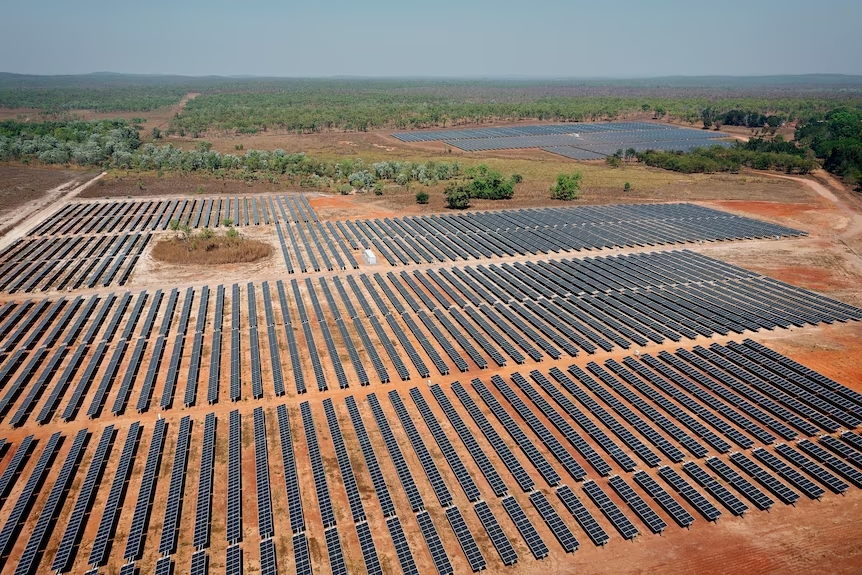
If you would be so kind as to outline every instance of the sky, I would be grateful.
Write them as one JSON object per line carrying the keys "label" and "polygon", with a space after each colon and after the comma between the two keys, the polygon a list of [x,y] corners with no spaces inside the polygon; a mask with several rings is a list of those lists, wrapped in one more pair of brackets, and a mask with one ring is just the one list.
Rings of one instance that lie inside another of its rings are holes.
{"label": "sky", "polygon": [[246,75],[308,77],[345,75],[366,76],[436,76],[643,77],[673,75],[759,75],[815,73],[862,74],[862,0],[727,0],[719,3],[696,0],[439,0],[418,2],[414,0],[312,0],[304,2],[285,0],[148,0],[144,2],[93,0],[21,0],[4,5],[0,22],[0,71],[30,74],[74,74],[104,71],[127,73],[195,75]]}

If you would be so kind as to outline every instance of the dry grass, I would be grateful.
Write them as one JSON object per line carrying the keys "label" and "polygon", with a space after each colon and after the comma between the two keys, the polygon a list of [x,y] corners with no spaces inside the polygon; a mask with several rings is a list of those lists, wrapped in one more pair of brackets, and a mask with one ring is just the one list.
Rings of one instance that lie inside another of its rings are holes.
{"label": "dry grass", "polygon": [[218,265],[255,262],[271,255],[274,248],[269,244],[258,240],[245,238],[232,239],[224,237],[215,237],[207,240],[200,238],[193,238],[188,245],[182,240],[174,238],[159,241],[152,249],[152,257],[158,261],[174,264],[207,265]]}

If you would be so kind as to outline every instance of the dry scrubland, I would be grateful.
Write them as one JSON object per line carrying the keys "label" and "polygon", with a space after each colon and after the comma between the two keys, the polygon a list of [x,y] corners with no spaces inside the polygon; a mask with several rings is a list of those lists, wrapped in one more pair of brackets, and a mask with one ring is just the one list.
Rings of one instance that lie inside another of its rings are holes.
{"label": "dry scrubland", "polygon": [[[793,181],[756,173],[733,175],[682,175],[631,165],[612,170],[603,164],[580,164],[539,152],[472,154],[403,145],[382,133],[363,134],[283,135],[212,138],[215,150],[234,152],[234,146],[301,151],[329,160],[358,155],[367,162],[396,159],[419,161],[459,159],[465,167],[484,163],[506,174],[523,174],[512,201],[474,201],[474,210],[561,204],[548,199],[548,187],[559,172],[578,170],[585,176],[582,199],[572,205],[628,202],[689,201],[812,232],[808,238],[690,245],[686,247],[858,306],[862,305],[862,217],[852,193],[833,185],[824,187],[837,201],[818,193],[817,180]],[[270,394],[272,373],[262,352],[266,393],[261,400],[251,400],[251,369],[245,354],[242,363],[243,401],[229,402],[226,375],[230,370],[229,341],[225,335],[221,365],[221,401],[212,407],[204,401],[185,409],[179,400],[160,414],[169,421],[140,572],[153,572],[165,508],[180,416],[189,415],[194,420],[174,573],[185,573],[190,559],[204,414],[214,411],[218,417],[210,556],[211,573],[224,570],[228,411],[238,408],[242,414],[243,536],[246,573],[255,573],[259,567],[252,408],[264,406],[279,570],[290,573],[294,569],[275,406],[286,403],[290,414],[303,505],[309,525],[311,555],[315,574],[329,571],[298,405],[310,400],[350,573],[364,571],[321,402],[326,397],[332,397],[385,572],[397,572],[397,564],[344,403],[346,395],[355,396],[421,572],[433,572],[432,564],[364,397],[371,391],[377,393],[458,574],[469,570],[385,393],[398,390],[421,429],[423,425],[406,395],[411,386],[419,386],[477,483],[485,481],[420,379],[361,388],[317,392],[311,379],[312,363],[305,354],[300,359],[311,388],[307,396],[296,396],[286,368],[287,395],[278,399]],[[644,533],[633,542],[623,541],[593,504],[586,505],[612,538],[607,548],[595,548],[530,466],[531,474],[581,542],[580,550],[566,556],[523,493],[515,494],[552,553],[544,562],[534,561],[496,500],[492,506],[522,559],[515,567],[503,567],[430,436],[426,441],[489,565],[488,572],[515,575],[550,573],[722,573],[858,573],[862,565],[862,491],[852,487],[844,498],[827,492],[822,501],[800,500],[796,507],[777,504],[769,514],[751,510],[743,520],[726,514],[713,526],[698,516],[690,531],[678,528],[653,502],[649,502],[670,525],[662,537],[652,536],[602,479],[603,488]],[[81,414],[68,423],[55,418],[48,427],[29,424],[17,429],[0,422],[0,435],[16,445],[31,432],[42,442],[57,429],[67,437],[32,508],[43,507],[74,432],[87,426],[94,434],[56,524],[64,527],[100,430],[110,422],[119,428],[72,571],[82,573],[129,423],[140,420],[144,426],[106,573],[118,573],[158,408],[152,407],[142,415],[131,408],[117,418],[106,413],[91,422]],[[128,286],[133,293],[178,287],[284,280],[271,246],[279,246],[271,226],[240,231],[268,252],[254,263],[232,263],[214,268],[211,263],[182,260],[182,243],[157,243],[146,251]],[[855,323],[759,332],[747,335],[862,393],[862,325]],[[291,184],[248,183],[207,178],[112,172],[81,195],[92,198],[138,196],[185,197],[284,193]],[[431,204],[416,206],[412,190],[387,188],[382,196],[313,194],[310,201],[321,220],[389,217],[442,211],[442,186],[428,188]],[[631,353],[617,349],[610,353],[494,368],[431,379],[448,391],[450,382],[480,377],[487,384],[491,376],[530,371],[623,357]],[[2,167],[0,181],[11,181],[12,174],[33,184],[35,195],[77,174],[29,168]],[[36,520],[33,511],[0,574],[11,573]],[[32,457],[0,511],[0,522],[5,521],[36,458]],[[248,306],[244,290],[239,302],[227,297],[225,313],[239,305],[243,333],[248,336]],[[63,531],[59,527],[50,534],[40,572],[46,572]],[[188,337],[180,362],[180,394],[191,362],[192,346]],[[199,390],[205,387],[212,334],[207,329]],[[454,403],[487,454],[494,453],[462,408]],[[282,324],[278,326],[278,345],[285,368],[289,356]],[[289,301],[296,337],[302,338],[295,302]],[[648,345],[643,351],[675,350],[677,344]],[[166,263],[159,247],[168,247],[178,260]],[[722,342],[743,337],[700,338],[696,343]],[[482,409],[509,445],[515,447],[486,409]],[[514,483],[498,460],[493,461],[515,492]],[[95,383],[86,392],[81,403],[86,406],[95,394]],[[8,449],[0,461],[0,474],[12,458]],[[105,404],[111,405],[119,383],[114,381]],[[0,303],[22,300],[20,296],[3,294]],[[625,253],[674,247],[622,249]],[[334,382],[331,364],[326,363],[326,378]],[[165,376],[160,374],[154,396],[158,396]],[[82,296],[116,290],[83,290]],[[374,270],[383,273],[390,270],[384,262]],[[538,449],[558,467],[543,445]],[[621,191],[626,181],[633,185],[629,193]],[[574,482],[566,481],[579,495],[583,494]],[[192,147],[191,139],[174,142]],[[128,366],[128,351],[119,373]],[[524,256],[521,261],[549,258]],[[194,326],[197,303],[189,323]],[[263,305],[258,297],[259,322]]]}
{"label": "dry scrubland", "polygon": [[172,238],[159,241],[153,248],[151,254],[152,258],[158,261],[170,264],[211,266],[218,265],[248,263],[252,263],[271,255],[273,251],[273,246],[257,240],[241,238],[233,240],[222,237],[216,237],[209,239],[194,237],[187,244],[183,239]]}

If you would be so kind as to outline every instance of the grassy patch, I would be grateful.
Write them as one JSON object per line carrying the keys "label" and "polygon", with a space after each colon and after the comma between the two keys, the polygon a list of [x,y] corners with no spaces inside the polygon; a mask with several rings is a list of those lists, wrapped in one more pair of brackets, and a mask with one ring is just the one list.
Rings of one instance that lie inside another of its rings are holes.
{"label": "grassy patch", "polygon": [[269,244],[258,240],[243,238],[214,237],[209,239],[193,238],[188,243],[176,238],[167,239],[157,242],[152,251],[152,257],[159,261],[172,264],[217,265],[255,262],[271,255],[274,248]]}

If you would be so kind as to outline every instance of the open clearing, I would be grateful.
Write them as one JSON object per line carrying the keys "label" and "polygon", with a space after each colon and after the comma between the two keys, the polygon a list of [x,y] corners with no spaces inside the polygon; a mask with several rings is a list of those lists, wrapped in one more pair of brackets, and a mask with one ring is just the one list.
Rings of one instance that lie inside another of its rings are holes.
{"label": "open clearing", "polygon": [[[564,219],[591,209],[545,200],[553,176],[573,163],[526,151],[481,159],[494,168],[526,175],[512,202],[479,203],[464,216],[409,219],[441,212],[442,190],[432,190],[432,204],[418,207],[407,190],[386,190],[383,196],[298,193],[288,185],[137,175],[110,176],[36,223],[0,257],[0,436],[7,440],[0,457],[1,525],[9,525],[0,572],[13,573],[27,549],[37,548],[32,572],[50,572],[69,525],[77,525],[63,572],[84,572],[92,564],[111,574],[132,560],[141,573],[153,572],[161,556],[186,573],[198,546],[213,572],[223,572],[229,548],[242,550],[244,573],[267,572],[261,556],[272,546],[280,572],[294,572],[298,542],[306,541],[314,573],[329,573],[334,528],[348,573],[373,571],[375,557],[383,573],[402,572],[383,502],[387,492],[418,573],[434,572],[434,560],[418,523],[423,519],[380,424],[385,419],[454,574],[471,570],[445,509],[457,508],[490,573],[809,573],[829,558],[829,572],[854,574],[862,566],[859,456],[850,437],[835,442],[849,450],[840,456],[817,436],[837,437],[859,424],[862,387],[862,327],[851,306],[862,307],[862,273],[855,205],[837,190],[827,198],[805,183],[760,175],[686,176],[632,166],[578,165],[586,184],[581,206],[599,206],[590,225]],[[243,235],[274,245],[274,254],[259,262],[220,267],[163,265],[150,256],[172,213],[199,229],[230,215]],[[419,153],[382,134],[336,135],[274,136],[285,149],[304,147],[322,156],[409,157]],[[785,378],[764,362],[777,381],[770,388],[744,364],[722,364],[718,354],[759,353],[751,339],[842,384],[829,392],[797,371]],[[106,512],[127,436],[135,421],[142,427],[116,518]],[[662,477],[649,452],[670,467],[722,514],[713,524]],[[498,212],[478,218],[476,211],[540,206],[559,228],[525,226],[522,211],[509,211],[506,233],[484,231]],[[569,486],[610,541],[597,547],[556,494],[560,484]],[[113,441],[83,516],[75,507],[106,426],[114,425]],[[608,477],[618,474],[667,526],[658,537],[613,488]],[[505,567],[476,511],[475,488],[519,558]],[[633,477],[642,469],[695,520],[684,530]],[[784,442],[848,486],[841,497],[776,451]],[[581,487],[593,479],[639,534],[629,542]],[[713,456],[774,501],[767,514],[706,464]],[[580,545],[567,554],[529,496],[541,492]],[[800,497],[790,506],[732,460],[737,450]],[[760,447],[825,491],[817,500],[753,455]],[[635,385],[614,368],[613,360],[650,373],[645,353],[667,366],[689,365],[696,377],[671,368]],[[744,517],[733,516],[724,491],[706,489],[684,470],[691,460],[749,508]],[[347,397],[352,397],[385,483],[375,485]],[[730,395],[685,352],[700,345],[711,367],[736,384]],[[532,245],[560,246],[574,239],[607,242],[604,249],[549,251]],[[39,460],[55,431],[64,437],[39,482]],[[91,561],[91,550],[102,522],[113,532],[104,554]],[[46,504],[65,468],[70,488],[54,510]],[[67,461],[77,433],[86,428],[90,435],[80,458]],[[510,494],[525,514],[524,536],[509,516]],[[364,556],[358,539],[367,521],[376,555]],[[27,436],[36,440],[14,475],[10,467]],[[608,215],[617,203],[635,203],[620,224]],[[153,431],[166,423],[163,445],[150,460]],[[507,488],[494,491],[480,451]],[[216,417],[213,444],[204,443],[208,413]],[[779,239],[735,237],[742,228],[756,235],[786,234]],[[548,550],[544,552],[527,545],[533,529]],[[367,244],[378,264],[366,265],[361,247]],[[212,484],[200,478],[211,453]],[[552,375],[557,368],[574,383],[571,389]],[[288,424],[295,470],[283,441]],[[177,442],[189,416],[189,443]],[[712,242],[716,229],[737,239]],[[508,429],[523,431],[526,443],[515,441]],[[443,258],[446,246],[467,256]],[[458,419],[437,400],[443,392]],[[238,532],[228,519],[241,511]],[[314,429],[302,418],[305,401]],[[482,418],[498,437],[483,433]],[[469,448],[458,429],[477,442]],[[57,528],[38,531],[49,519]],[[230,430],[234,409],[240,424]]]}

